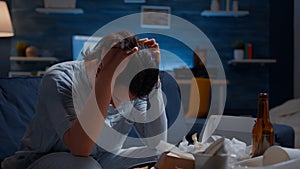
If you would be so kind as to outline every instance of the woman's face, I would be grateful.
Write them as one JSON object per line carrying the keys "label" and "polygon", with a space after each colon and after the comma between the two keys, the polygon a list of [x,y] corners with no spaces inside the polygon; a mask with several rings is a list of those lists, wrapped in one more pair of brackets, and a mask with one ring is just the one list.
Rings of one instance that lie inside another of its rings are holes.
{"label": "woman's face", "polygon": [[129,88],[124,85],[116,85],[113,90],[112,97],[112,103],[114,106],[115,107],[119,107],[122,102],[126,102],[131,101],[137,99],[137,97],[133,95],[129,92]]}

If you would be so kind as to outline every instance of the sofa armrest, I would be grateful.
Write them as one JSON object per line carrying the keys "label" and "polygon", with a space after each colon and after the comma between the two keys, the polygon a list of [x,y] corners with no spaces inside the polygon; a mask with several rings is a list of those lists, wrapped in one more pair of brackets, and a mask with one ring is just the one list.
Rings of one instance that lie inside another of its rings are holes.
{"label": "sofa armrest", "polygon": [[295,144],[295,134],[294,130],[291,126],[280,124],[273,124],[273,126],[275,133],[275,142],[279,144],[280,146],[294,148]]}
{"label": "sofa armrest", "polygon": [[[291,126],[280,124],[273,124],[273,126],[275,133],[275,140],[276,144],[281,146],[286,147],[294,148],[295,144],[295,134],[294,130]],[[189,129],[190,127],[190,130],[187,135],[186,138],[191,144],[193,142],[191,138],[194,133],[197,133],[198,137],[200,135],[205,123],[206,119],[204,118],[195,118],[197,119],[191,118],[186,118],[186,124]]]}

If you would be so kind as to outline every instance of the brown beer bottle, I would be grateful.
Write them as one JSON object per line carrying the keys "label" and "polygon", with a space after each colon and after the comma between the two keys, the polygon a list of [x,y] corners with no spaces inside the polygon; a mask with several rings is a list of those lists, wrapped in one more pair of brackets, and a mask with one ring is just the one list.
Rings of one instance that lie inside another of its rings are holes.
{"label": "brown beer bottle", "polygon": [[256,157],[262,155],[265,151],[265,150],[271,146],[273,146],[275,141],[274,130],[269,118],[268,98],[268,94],[266,93],[261,93],[259,94],[258,107],[257,120],[252,130],[252,157]]}

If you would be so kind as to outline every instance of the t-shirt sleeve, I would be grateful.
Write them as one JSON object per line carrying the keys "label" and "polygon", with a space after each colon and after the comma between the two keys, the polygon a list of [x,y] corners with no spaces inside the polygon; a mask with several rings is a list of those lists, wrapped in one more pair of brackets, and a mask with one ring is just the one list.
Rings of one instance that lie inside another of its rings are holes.
{"label": "t-shirt sleeve", "polygon": [[63,140],[63,136],[66,131],[70,128],[73,122],[76,118],[76,114],[74,108],[72,98],[72,90],[71,79],[67,76],[65,77],[59,74],[57,75],[45,75],[42,81],[40,88],[39,98],[40,102],[40,106],[43,106],[42,110],[46,111],[45,114],[50,122],[53,128],[59,137]]}

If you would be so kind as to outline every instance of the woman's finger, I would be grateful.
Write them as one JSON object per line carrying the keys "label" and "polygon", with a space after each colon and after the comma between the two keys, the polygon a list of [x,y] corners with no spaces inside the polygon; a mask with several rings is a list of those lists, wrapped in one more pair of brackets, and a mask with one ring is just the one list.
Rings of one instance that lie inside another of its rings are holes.
{"label": "woman's finger", "polygon": [[143,43],[149,40],[148,38],[143,38],[138,40],[139,43]]}
{"label": "woman's finger", "polygon": [[158,43],[153,44],[150,48],[160,49],[159,48],[159,47]]}
{"label": "woman's finger", "polygon": [[144,45],[147,45],[145,46],[150,47],[154,44],[156,44],[156,43],[155,39],[149,39],[151,40],[144,41]]}
{"label": "woman's finger", "polygon": [[138,51],[138,47],[135,47],[129,51],[126,52],[127,56],[129,56],[137,52]]}

